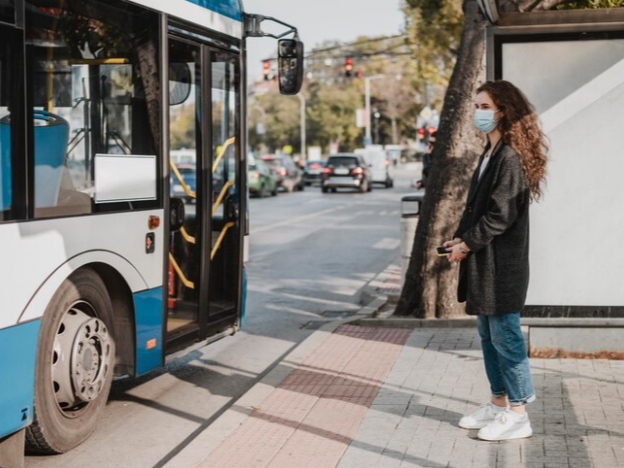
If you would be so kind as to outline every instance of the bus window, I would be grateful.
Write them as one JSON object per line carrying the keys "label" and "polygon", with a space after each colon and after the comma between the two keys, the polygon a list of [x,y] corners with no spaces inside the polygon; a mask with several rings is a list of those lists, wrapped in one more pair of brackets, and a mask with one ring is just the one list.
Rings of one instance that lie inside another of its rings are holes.
{"label": "bus window", "polygon": [[11,24],[15,22],[15,11],[14,0],[0,0],[0,21]]}
{"label": "bus window", "polygon": [[[161,128],[159,103],[160,95],[158,52],[158,15],[118,1],[90,1],[87,9],[82,2],[27,0],[27,61],[34,107],[32,111],[33,119],[34,201],[36,217],[62,216],[120,209],[144,208],[152,206],[155,202],[104,204],[94,204],[94,159],[96,154],[160,155],[160,140]],[[71,17],[73,27],[66,26]]]}
{"label": "bus window", "polygon": [[15,144],[16,135],[22,135],[23,131],[18,118],[15,123],[11,121],[10,109],[17,108],[19,101],[19,77],[16,81],[15,67],[16,68],[14,52],[19,46],[15,39],[17,31],[5,26],[0,25],[0,35],[3,39],[0,43],[0,221],[10,220],[23,217],[23,213],[18,209],[19,201],[22,197],[18,194],[20,186],[18,176],[24,171],[20,171],[16,153],[19,153],[20,141]]}
{"label": "bus window", "polygon": [[9,92],[8,88],[8,81],[3,78],[10,78],[11,74],[9,73],[7,60],[9,43],[0,49],[0,88],[0,95],[3,98],[0,102],[0,220],[4,220],[10,209],[13,201],[12,192],[12,169],[11,158],[12,154],[11,147],[11,129],[8,104],[4,99],[8,99]]}

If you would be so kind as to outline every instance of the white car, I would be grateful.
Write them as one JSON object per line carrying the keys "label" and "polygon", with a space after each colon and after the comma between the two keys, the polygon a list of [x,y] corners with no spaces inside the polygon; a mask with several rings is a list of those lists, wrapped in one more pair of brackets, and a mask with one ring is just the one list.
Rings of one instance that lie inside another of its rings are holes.
{"label": "white car", "polygon": [[372,145],[362,149],[356,149],[355,153],[363,156],[369,166],[371,173],[371,183],[376,184],[381,184],[388,188],[393,187],[393,179],[391,173],[391,164],[389,156],[382,146]]}

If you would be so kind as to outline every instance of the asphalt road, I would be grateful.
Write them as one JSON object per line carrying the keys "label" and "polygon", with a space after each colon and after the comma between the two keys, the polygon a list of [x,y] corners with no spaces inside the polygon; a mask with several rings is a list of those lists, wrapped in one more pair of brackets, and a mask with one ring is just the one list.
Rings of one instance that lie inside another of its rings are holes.
{"label": "asphalt road", "polygon": [[413,191],[408,184],[419,175],[418,166],[411,164],[398,169],[395,174],[395,189],[375,188],[371,193],[361,194],[345,190],[334,194],[322,194],[318,187],[307,187],[305,191],[261,199],[252,199],[250,203],[250,258],[247,265],[248,281],[247,320],[241,332],[195,351],[171,363],[164,369],[139,379],[114,381],[110,400],[95,432],[88,441],[68,454],[44,457],[30,456],[26,458],[26,468],[153,468],[163,466],[195,437],[323,322],[348,315],[358,310],[360,289],[399,256],[400,199],[403,194]]}

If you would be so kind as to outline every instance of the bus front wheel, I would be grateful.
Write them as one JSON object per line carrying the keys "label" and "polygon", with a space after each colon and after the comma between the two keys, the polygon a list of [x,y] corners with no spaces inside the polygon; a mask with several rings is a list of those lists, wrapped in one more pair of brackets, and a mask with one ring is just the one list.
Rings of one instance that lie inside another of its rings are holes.
{"label": "bus front wheel", "polygon": [[112,381],[115,357],[113,336],[110,327],[112,320],[112,305],[104,283],[93,269],[85,268],[78,271],[64,281],[51,300],[43,316],[37,353],[34,396],[34,422],[26,429],[27,446],[31,452],[51,454],[66,452],[83,442],[93,431],[107,400]]}

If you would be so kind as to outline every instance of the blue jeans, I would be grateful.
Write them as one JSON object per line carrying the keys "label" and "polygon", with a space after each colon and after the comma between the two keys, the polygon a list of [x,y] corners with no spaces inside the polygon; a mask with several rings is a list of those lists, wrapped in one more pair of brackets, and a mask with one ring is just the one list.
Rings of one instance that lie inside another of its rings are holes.
{"label": "blue jeans", "polygon": [[479,315],[477,319],[478,330],[481,340],[486,372],[491,388],[492,394],[496,396],[507,395],[510,405],[517,406],[535,401],[535,395],[526,348],[520,326],[520,312],[513,312],[502,315],[492,316]]}

